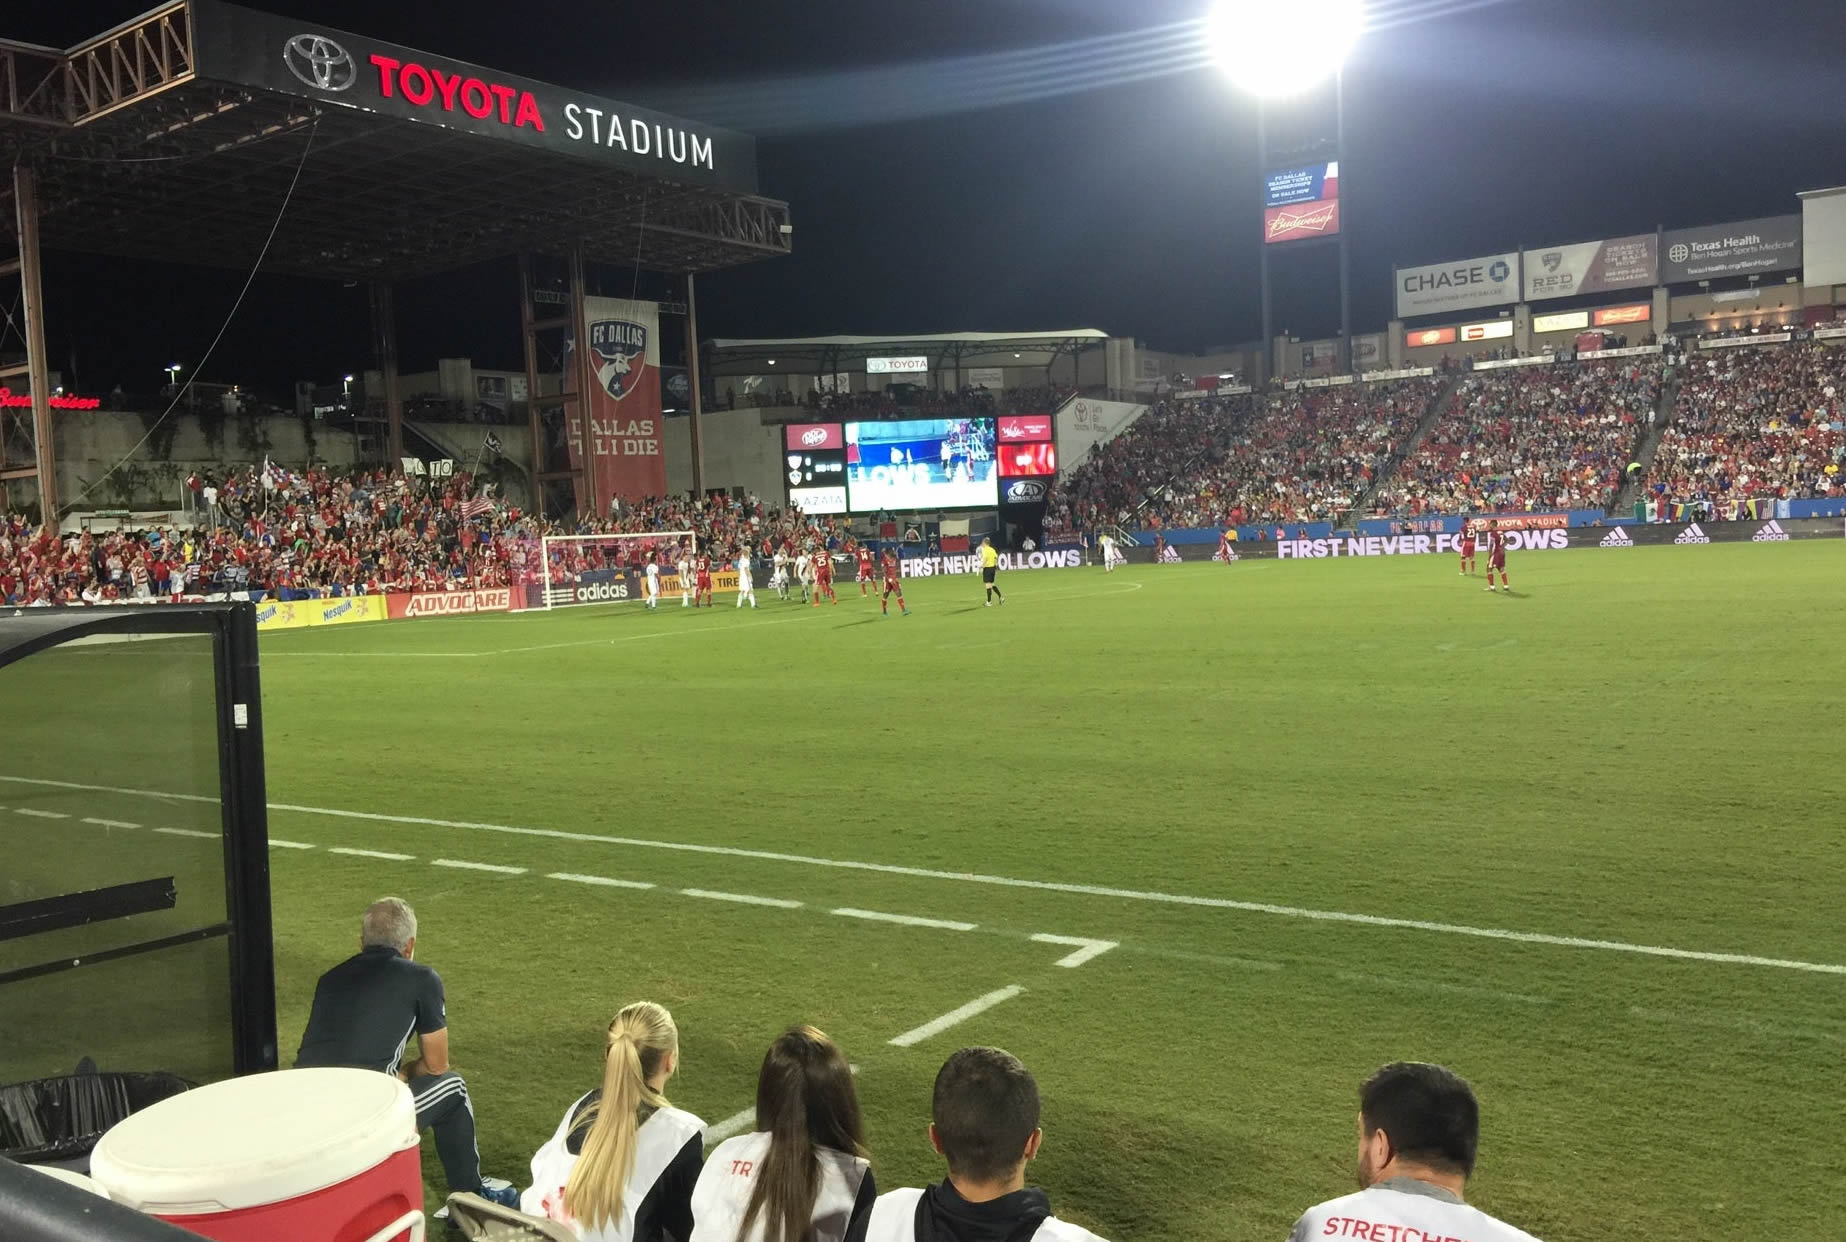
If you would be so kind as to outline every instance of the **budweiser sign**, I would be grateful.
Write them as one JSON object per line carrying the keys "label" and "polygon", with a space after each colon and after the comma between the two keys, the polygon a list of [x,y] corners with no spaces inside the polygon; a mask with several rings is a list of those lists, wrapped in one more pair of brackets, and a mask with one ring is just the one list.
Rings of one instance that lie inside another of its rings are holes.
{"label": "budweiser sign", "polygon": [[1270,244],[1338,234],[1340,227],[1339,202],[1337,200],[1265,209],[1265,243]]}

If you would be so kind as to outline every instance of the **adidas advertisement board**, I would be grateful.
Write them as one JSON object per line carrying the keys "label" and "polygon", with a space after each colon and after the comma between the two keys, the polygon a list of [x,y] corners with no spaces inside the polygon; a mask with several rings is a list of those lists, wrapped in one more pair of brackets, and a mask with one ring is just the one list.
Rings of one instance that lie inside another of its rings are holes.
{"label": "adidas advertisement board", "polygon": [[1777,521],[1771,520],[1758,529],[1756,533],[1752,535],[1752,542],[1786,542],[1790,541],[1790,536]]}
{"label": "adidas advertisement board", "polygon": [[1612,530],[1598,542],[1598,546],[1604,548],[1631,548],[1636,546],[1634,541],[1621,526]]}
{"label": "adidas advertisement board", "polygon": [[1695,547],[1727,543],[1778,544],[1817,538],[1840,539],[1843,533],[1841,521],[1825,519],[1758,519],[1754,520],[1680,523],[1624,524],[1610,528],[1576,527],[1569,531],[1571,547],[1625,548],[1644,547]]}
{"label": "adidas advertisement board", "polygon": [[1711,540],[1696,522],[1688,526],[1674,537],[1673,543],[1677,545],[1696,545],[1709,544]]}

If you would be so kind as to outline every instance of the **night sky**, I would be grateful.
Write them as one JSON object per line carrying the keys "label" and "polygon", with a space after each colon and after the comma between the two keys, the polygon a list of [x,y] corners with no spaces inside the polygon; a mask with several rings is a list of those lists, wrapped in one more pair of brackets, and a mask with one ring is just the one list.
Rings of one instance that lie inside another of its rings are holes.
{"label": "night sky", "polygon": [[[1260,233],[1254,112],[1198,53],[1191,29],[1206,0],[931,0],[927,3],[550,0],[269,0],[255,6],[758,134],[762,192],[791,202],[796,254],[701,281],[701,331],[708,337],[1096,327],[1168,350],[1193,351],[1259,336],[1257,267]],[[1846,183],[1846,3],[1824,0],[1371,0],[1389,27],[1366,35],[1346,71],[1348,148],[1341,178],[1352,250],[1355,331],[1377,330],[1389,319],[1391,266],[1798,210],[1796,191]],[[218,329],[244,274],[155,268],[58,253],[46,261],[52,360],[88,392],[156,387],[165,362],[194,363]],[[260,277],[204,376],[282,392],[295,377],[329,381],[370,364],[363,289]],[[513,267],[509,264],[405,287],[398,296],[404,369],[463,354],[486,366],[520,366]],[[64,47],[146,9],[144,2],[6,5],[0,35]],[[1338,327],[1333,265],[1312,255],[1277,265],[1276,328],[1310,338]]]}

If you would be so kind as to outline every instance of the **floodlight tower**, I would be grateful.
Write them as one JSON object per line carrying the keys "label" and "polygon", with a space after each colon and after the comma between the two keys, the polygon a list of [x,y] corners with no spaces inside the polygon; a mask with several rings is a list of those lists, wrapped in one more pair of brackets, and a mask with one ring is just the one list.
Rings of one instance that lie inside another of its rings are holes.
{"label": "floodlight tower", "polygon": [[[1266,184],[1269,171],[1265,110],[1271,104],[1298,95],[1333,78],[1335,98],[1335,159],[1341,163],[1340,197],[1345,198],[1343,67],[1365,26],[1364,0],[1321,0],[1311,17],[1273,0],[1218,0],[1204,21],[1204,33],[1214,59],[1233,86],[1256,99],[1259,171]],[[1341,364],[1350,372],[1353,368],[1347,231],[1342,223],[1338,231],[1341,310]],[[1266,236],[1260,255],[1264,376],[1269,379],[1274,363],[1269,251],[1270,242]]]}

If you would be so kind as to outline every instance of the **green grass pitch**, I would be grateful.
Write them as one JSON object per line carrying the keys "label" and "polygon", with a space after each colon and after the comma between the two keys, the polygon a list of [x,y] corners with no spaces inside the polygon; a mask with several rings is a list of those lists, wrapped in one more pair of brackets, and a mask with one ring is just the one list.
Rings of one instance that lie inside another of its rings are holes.
{"label": "green grass pitch", "polygon": [[[908,581],[913,617],[884,619],[844,583],[839,607],[643,611],[639,604],[284,633],[262,641],[272,837],[309,846],[272,850],[283,1061],[297,1045],[316,974],[354,949],[361,907],[386,892],[411,899],[423,923],[418,955],[444,973],[456,1066],[470,1077],[486,1171],[518,1181],[568,1103],[597,1080],[603,1025],[620,1004],[649,997],[673,1009],[684,1041],[674,1101],[716,1122],[749,1107],[762,1050],[786,1024],[809,1020],[836,1037],[856,1064],[881,1187],[939,1178],[924,1132],[934,1070],[956,1045],[1008,1046],[1038,1074],[1047,1138],[1032,1175],[1064,1214],[1119,1242],[1280,1239],[1305,1205],[1351,1189],[1355,1083],[1391,1058],[1439,1059],[1473,1080],[1485,1110],[1474,1202],[1553,1242],[1672,1236],[1826,1239],[1846,1211],[1839,1150],[1839,1062],[1846,1053],[1846,728],[1839,719],[1846,545],[1817,542],[1513,555],[1514,597],[1489,596],[1447,556],[1006,574],[1007,605],[984,610],[974,578]],[[0,802],[154,824],[161,800],[6,787]],[[933,1036],[890,1042],[967,1003],[1011,987],[1023,990]],[[49,842],[79,829],[34,818],[7,827]],[[1046,935],[1115,945],[1071,967],[1082,947]],[[106,840],[147,839],[143,829],[84,828]],[[328,852],[336,846],[411,856],[401,861]],[[843,908],[954,925],[870,921]]]}

